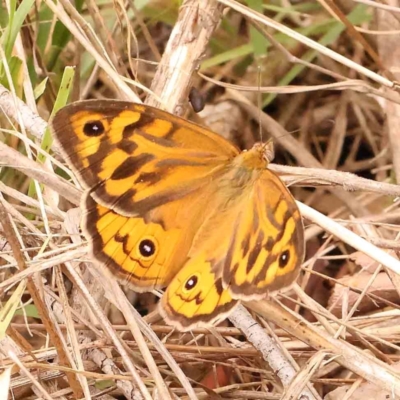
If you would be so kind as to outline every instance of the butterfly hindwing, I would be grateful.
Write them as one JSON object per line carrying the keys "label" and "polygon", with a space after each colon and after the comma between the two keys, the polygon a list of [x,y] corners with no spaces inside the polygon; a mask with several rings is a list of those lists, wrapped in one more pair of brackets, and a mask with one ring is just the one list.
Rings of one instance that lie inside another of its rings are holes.
{"label": "butterfly hindwing", "polygon": [[222,282],[213,269],[213,265],[208,261],[206,254],[198,254],[197,256],[188,260],[170,283],[163,296],[160,303],[160,309],[161,313],[168,322],[182,331],[186,331],[195,327],[209,326],[217,321],[223,320],[228,314],[232,312],[238,301],[233,299],[227,290],[223,288]]}
{"label": "butterfly hindwing", "polygon": [[126,217],[96,203],[88,192],[84,199],[85,211],[83,215],[82,227],[91,245],[92,255],[99,264],[111,271],[112,275],[124,284],[128,284],[138,291],[147,291],[167,285],[177,272],[184,256],[175,250],[180,246],[185,247],[184,238],[180,228],[174,228],[167,230],[160,224],[145,221],[142,217]]}

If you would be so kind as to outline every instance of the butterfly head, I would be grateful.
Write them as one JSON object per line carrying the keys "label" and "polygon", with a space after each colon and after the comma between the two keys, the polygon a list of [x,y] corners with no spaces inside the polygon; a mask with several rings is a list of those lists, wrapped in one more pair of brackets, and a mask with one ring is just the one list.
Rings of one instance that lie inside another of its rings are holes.
{"label": "butterfly head", "polygon": [[263,156],[265,160],[268,164],[274,159],[275,155],[274,145],[272,139],[271,139],[264,143],[262,145],[261,143]]}
{"label": "butterfly head", "polygon": [[259,142],[254,145],[253,148],[247,151],[243,151],[240,156],[236,159],[241,165],[246,167],[250,169],[261,170],[267,168],[268,164],[273,160],[274,156],[274,148],[272,140],[271,140],[266,143],[261,143]]}

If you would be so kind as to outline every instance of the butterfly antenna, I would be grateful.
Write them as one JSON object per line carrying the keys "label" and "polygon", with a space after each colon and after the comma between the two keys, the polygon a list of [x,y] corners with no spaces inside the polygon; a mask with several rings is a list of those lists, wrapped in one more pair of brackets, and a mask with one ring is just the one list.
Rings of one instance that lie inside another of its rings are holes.
{"label": "butterfly antenna", "polygon": [[258,118],[259,132],[260,142],[261,144],[262,142],[264,151],[269,147],[271,142],[272,142],[272,138],[268,139],[264,144],[263,137],[263,133],[261,120],[262,106],[262,98],[261,85],[262,71],[260,63],[258,66],[258,74],[257,78],[258,88],[257,102],[258,108]]}
{"label": "butterfly antenna", "polygon": [[261,87],[261,66],[259,63],[257,68],[258,70],[257,78],[258,88],[257,100],[258,110],[259,115],[258,116],[259,131],[260,141],[262,144],[263,140],[262,130],[261,119],[262,100]]}

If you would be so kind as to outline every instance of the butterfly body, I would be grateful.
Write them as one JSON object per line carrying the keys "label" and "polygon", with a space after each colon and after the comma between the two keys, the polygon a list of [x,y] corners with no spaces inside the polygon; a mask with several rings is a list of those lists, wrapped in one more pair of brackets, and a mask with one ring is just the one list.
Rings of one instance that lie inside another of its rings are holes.
{"label": "butterfly body", "polygon": [[90,243],[94,259],[120,280],[138,291],[147,291],[168,286],[161,302],[161,312],[168,322],[183,330],[198,326],[207,326],[225,317],[239,301],[263,298],[270,292],[290,285],[297,277],[304,254],[303,226],[295,201],[280,179],[267,167],[273,152],[271,144],[257,144],[249,151],[241,152],[229,142],[206,129],[157,109],[138,104],[116,101],[94,100],[71,104],[58,112],[52,123],[53,131],[64,154],[85,189],[82,207],[84,211],[82,227]]}

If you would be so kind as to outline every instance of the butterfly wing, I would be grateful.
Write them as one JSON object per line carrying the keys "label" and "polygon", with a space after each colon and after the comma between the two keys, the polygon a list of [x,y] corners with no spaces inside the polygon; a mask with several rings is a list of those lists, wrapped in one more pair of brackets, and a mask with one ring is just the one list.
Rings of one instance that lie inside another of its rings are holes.
{"label": "butterfly wing", "polygon": [[204,190],[200,195],[196,192],[180,200],[176,200],[152,210],[145,217],[127,217],[97,203],[88,192],[84,195],[82,206],[83,211],[82,228],[90,243],[92,256],[102,266],[109,270],[124,284],[128,284],[137,291],[147,291],[157,288],[165,287],[180,269],[185,261],[193,239],[207,212],[207,206],[213,203],[213,190]]}
{"label": "butterfly wing", "polygon": [[268,292],[279,290],[293,283],[297,277],[304,257],[304,231],[300,214],[294,199],[282,181],[271,171],[266,169],[254,185],[250,201],[243,201],[240,212],[237,218],[223,264],[221,264],[223,284],[234,298],[244,300],[255,300],[265,297]]}
{"label": "butterfly wing", "polygon": [[[206,210],[206,215],[193,240],[187,260],[169,285],[161,301],[161,312],[169,323],[183,331],[199,326],[207,326],[229,315],[239,300],[253,300],[265,297],[268,293],[290,285],[297,278],[304,253],[303,227],[300,214],[293,198],[287,188],[274,173],[266,169],[254,183],[234,188],[230,191],[223,191],[226,196],[219,193],[218,202],[214,201]],[[220,187],[222,182],[215,181],[216,187]]]}
{"label": "butterfly wing", "polygon": [[203,193],[203,189],[226,163],[238,153],[237,149],[224,139],[206,129],[152,107],[121,101],[94,100],[73,103],[60,110],[52,120],[52,129],[63,153],[86,191],[83,201],[83,229],[91,245],[93,257],[103,266],[110,270],[122,283],[128,283],[139,292],[166,286],[182,265],[198,225],[203,217],[204,202],[211,202],[212,192]]}
{"label": "butterfly wing", "polygon": [[182,198],[202,187],[239,152],[234,146],[218,135],[195,124],[152,107],[121,101],[99,100],[90,100],[71,104],[58,111],[52,122],[53,132],[66,158],[73,167],[82,185],[91,191],[91,196],[100,204],[126,216],[138,216],[169,202]]}
{"label": "butterfly wing", "polygon": [[184,242],[190,239],[189,235],[183,235],[180,227],[166,229],[162,224],[151,222],[146,222],[144,218],[138,217],[125,217],[108,208],[102,206],[94,201],[88,192],[83,199],[84,209],[82,223],[82,228],[89,241],[93,258],[122,283],[128,284],[137,291],[141,292],[163,287],[169,283],[179,269],[185,257],[179,249],[189,248],[190,244]]}
{"label": "butterfly wing", "polygon": [[195,257],[187,260],[187,261],[168,286],[160,302],[160,312],[167,322],[182,331],[186,331],[198,327],[207,327],[226,318],[228,314],[232,312],[238,301],[233,299],[227,290],[223,288],[222,281],[214,272],[212,263],[207,258],[206,254],[200,254]]}

